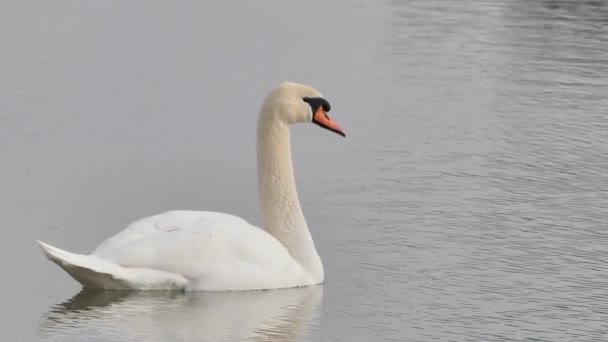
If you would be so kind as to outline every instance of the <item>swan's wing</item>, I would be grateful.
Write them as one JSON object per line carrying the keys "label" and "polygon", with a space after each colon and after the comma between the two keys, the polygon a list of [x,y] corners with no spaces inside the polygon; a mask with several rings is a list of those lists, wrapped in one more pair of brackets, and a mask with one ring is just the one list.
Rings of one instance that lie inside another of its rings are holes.
{"label": "swan's wing", "polygon": [[40,241],[38,242],[47,258],[55,263],[63,269],[86,288],[95,289],[125,289],[158,290],[182,290],[187,288],[188,282],[184,277],[180,275],[147,268],[126,268],[111,262],[92,255],[84,255],[68,252]]}
{"label": "swan's wing", "polygon": [[270,234],[235,216],[212,212],[172,211],[137,221],[121,232],[104,242],[94,251],[93,255],[126,267],[148,268],[182,275],[191,282],[189,288],[195,290],[232,290],[289,287],[311,284],[310,277],[292,257],[284,246]]}

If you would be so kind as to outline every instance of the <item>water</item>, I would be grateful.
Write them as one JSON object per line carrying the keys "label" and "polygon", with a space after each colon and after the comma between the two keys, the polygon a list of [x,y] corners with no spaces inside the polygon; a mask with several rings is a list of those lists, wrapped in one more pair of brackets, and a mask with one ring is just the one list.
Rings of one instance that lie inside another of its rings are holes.
{"label": "water", "polygon": [[[608,1],[367,1],[268,2],[246,4],[217,1],[171,3],[151,1],[57,2],[3,2],[0,14],[0,212],[4,234],[0,244],[0,291],[0,336],[2,341],[372,341],[604,341],[608,336],[608,287],[606,257],[608,250]],[[87,252],[135,219],[170,209],[219,210],[259,223],[255,187],[254,126],[258,107],[269,86],[286,79],[313,84],[332,102],[333,116],[347,131],[347,140],[304,124],[294,128],[294,156],[301,199],[326,269],[326,285],[304,289],[221,294],[199,293],[81,293],[78,285],[43,257],[33,240],[41,239],[75,252]]]}

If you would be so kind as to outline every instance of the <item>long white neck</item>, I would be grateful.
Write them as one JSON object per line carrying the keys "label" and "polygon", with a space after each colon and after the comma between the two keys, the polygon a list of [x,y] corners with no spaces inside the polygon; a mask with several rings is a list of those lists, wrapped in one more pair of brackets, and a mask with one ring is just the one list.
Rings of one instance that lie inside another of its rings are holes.
{"label": "long white neck", "polygon": [[292,165],[289,127],[275,115],[263,115],[268,113],[262,112],[258,120],[257,143],[258,183],[259,198],[261,205],[263,223],[266,230],[281,242],[288,250],[293,258],[319,283],[323,281],[324,277],[322,262],[317,252],[300,205],[295,182]]}

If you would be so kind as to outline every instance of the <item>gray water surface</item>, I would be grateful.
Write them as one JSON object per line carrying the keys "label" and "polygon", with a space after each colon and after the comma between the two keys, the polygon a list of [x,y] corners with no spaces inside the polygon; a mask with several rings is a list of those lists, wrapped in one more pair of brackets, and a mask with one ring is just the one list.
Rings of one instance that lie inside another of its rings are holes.
{"label": "gray water surface", "polygon": [[[608,1],[439,1],[330,1],[233,3],[224,1],[184,2],[139,1],[47,2],[25,0],[0,4],[0,213],[3,235],[0,245],[0,341],[553,341],[606,341],[608,332]],[[193,293],[81,292],[77,283],[44,258],[34,242],[38,238],[71,251],[85,253],[138,218],[173,209],[215,210],[235,214],[259,225],[255,176],[255,125],[258,108],[269,87],[282,80],[300,81],[317,87],[332,104],[332,116],[347,130],[346,140],[308,124],[293,129],[294,160],[301,200],[327,274],[326,284],[305,289],[235,293]]]}

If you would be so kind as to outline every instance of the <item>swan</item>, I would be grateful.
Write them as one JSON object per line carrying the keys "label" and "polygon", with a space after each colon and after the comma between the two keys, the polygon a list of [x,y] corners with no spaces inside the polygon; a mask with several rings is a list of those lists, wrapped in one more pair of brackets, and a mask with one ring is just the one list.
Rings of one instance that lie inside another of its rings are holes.
{"label": "swan", "polygon": [[236,216],[214,212],[175,210],[137,220],[123,230],[102,243],[89,255],[72,253],[37,240],[47,258],[58,265],[86,289],[135,290],[227,291],[258,290],[298,287],[324,283],[324,272],[322,262],[317,252],[299,202],[292,166],[289,125],[302,122],[310,122],[345,137],[343,130],[328,115],[330,104],[319,92],[310,86],[291,82],[283,82],[272,88],[262,104],[257,123],[257,164],[259,200],[264,229],[259,228]]}

